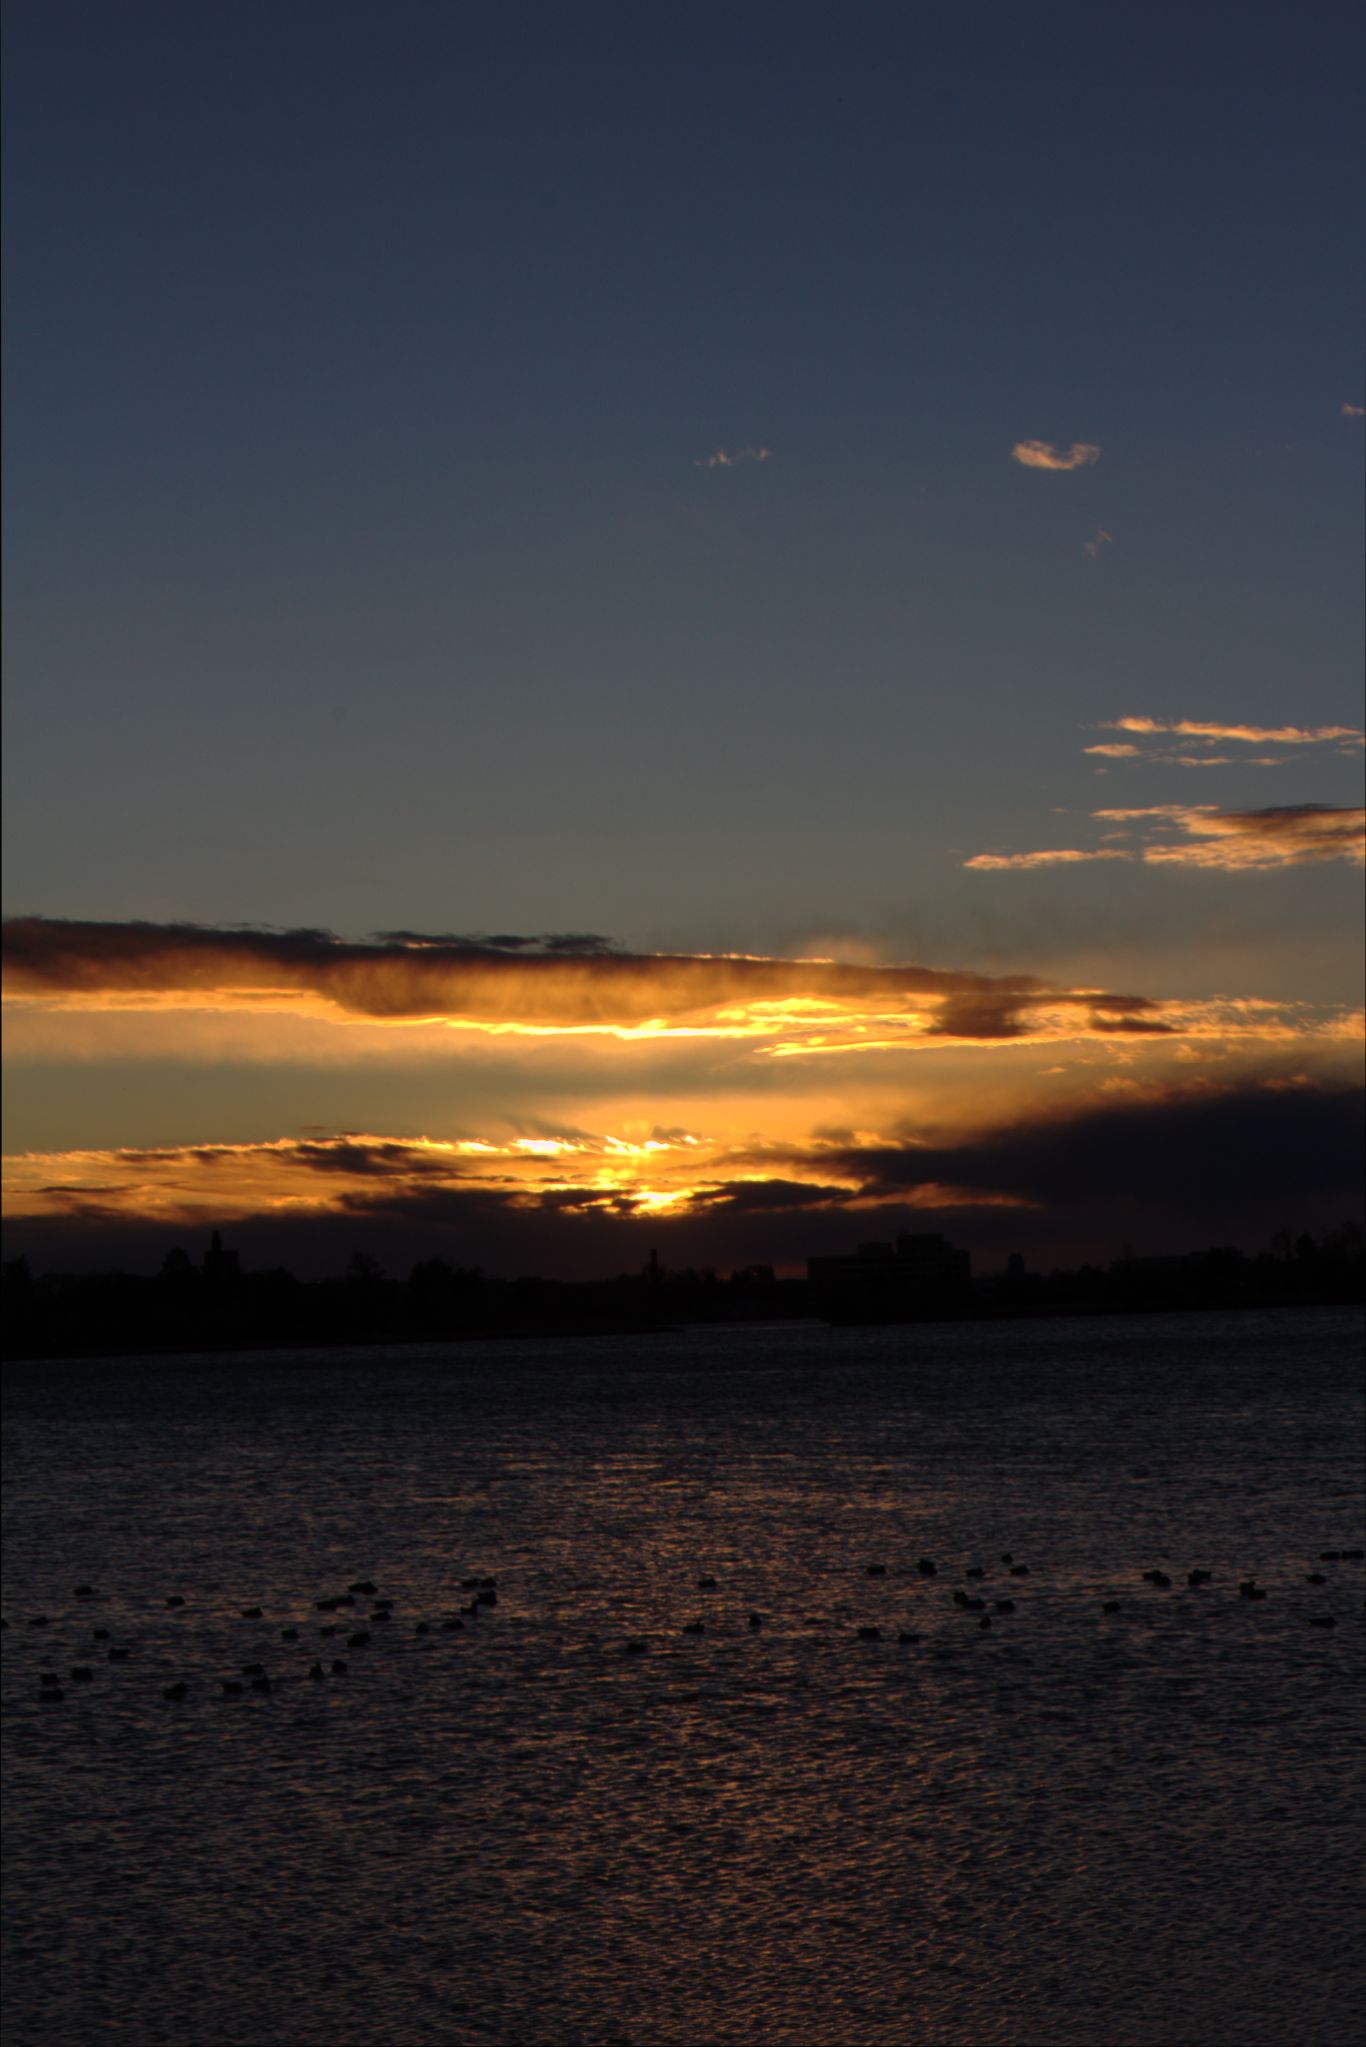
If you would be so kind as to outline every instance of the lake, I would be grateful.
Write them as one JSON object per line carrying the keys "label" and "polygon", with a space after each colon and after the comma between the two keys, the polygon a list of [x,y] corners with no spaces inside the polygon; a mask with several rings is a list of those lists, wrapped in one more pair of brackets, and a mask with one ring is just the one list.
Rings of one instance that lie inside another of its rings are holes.
{"label": "lake", "polygon": [[1362,1570],[1364,1536],[1362,1313],[1318,1310],[839,1330],[799,1323],[573,1341],[10,1365],[4,1379],[5,2042],[18,2046],[503,2042],[963,2047],[1346,2047],[1366,2002],[1358,1865],[1363,1831]]}

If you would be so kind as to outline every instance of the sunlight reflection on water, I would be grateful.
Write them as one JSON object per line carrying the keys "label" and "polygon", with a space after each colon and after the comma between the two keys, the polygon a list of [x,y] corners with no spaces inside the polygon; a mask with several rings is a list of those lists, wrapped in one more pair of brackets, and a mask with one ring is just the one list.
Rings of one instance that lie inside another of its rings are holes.
{"label": "sunlight reflection on water", "polygon": [[[1194,2041],[1332,2047],[1354,2035],[1366,1977],[1347,1925],[1359,1836],[1360,1562],[1317,1563],[1320,1550],[1362,1545],[1360,1316],[1327,1313],[850,1332],[786,1326],[554,1345],[11,1368],[6,1377],[6,2042],[131,2042],[687,2042],[1167,2047]],[[364,1579],[395,1603],[391,1619],[314,1604]],[[463,1579],[492,1575],[497,1604],[471,1616]],[[60,1706],[41,1700],[42,1666],[63,1677]],[[272,1689],[254,1694],[240,1666],[258,1661]]]}

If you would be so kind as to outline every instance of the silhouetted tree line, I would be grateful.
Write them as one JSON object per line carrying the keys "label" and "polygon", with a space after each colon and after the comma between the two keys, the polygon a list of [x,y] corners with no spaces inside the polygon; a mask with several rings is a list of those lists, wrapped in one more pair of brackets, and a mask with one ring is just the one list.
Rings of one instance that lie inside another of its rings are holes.
{"label": "silhouetted tree line", "polygon": [[5,1352],[10,1357],[53,1357],[447,1341],[484,1336],[636,1332],[675,1326],[681,1321],[736,1320],[804,1314],[801,1282],[776,1280],[770,1267],[750,1266],[723,1278],[713,1271],[664,1273],[656,1266],[606,1282],[562,1282],[532,1276],[504,1280],[438,1257],[416,1263],[405,1280],[391,1278],[373,1258],[357,1250],[339,1275],[306,1282],[284,1268],[245,1272],[216,1236],[200,1264],[182,1249],[172,1250],[154,1277],[123,1273],[33,1275],[22,1257],[4,1266]]}
{"label": "silhouetted tree line", "polygon": [[812,1288],[812,1312],[839,1324],[999,1319],[1066,1314],[1148,1313],[1187,1310],[1352,1303],[1366,1298],[1366,1247],[1360,1225],[1349,1221],[1316,1237],[1282,1229],[1264,1252],[1250,1256],[1233,1247],[1216,1247],[1189,1254],[1139,1257],[1127,1248],[1108,1265],[1040,1273],[1027,1271],[1018,1257],[1012,1257],[1005,1272],[938,1286],[917,1285],[892,1259],[845,1260],[843,1276]]}
{"label": "silhouetted tree line", "polygon": [[1020,1260],[959,1290],[862,1291],[776,1277],[770,1265],[749,1265],[724,1276],[711,1269],[667,1271],[653,1260],[643,1271],[602,1282],[568,1282],[529,1277],[506,1280],[437,1257],[421,1261],[400,1281],[359,1250],[339,1275],[305,1282],[283,1268],[245,1273],[215,1233],[209,1251],[198,1264],[182,1249],[172,1250],[155,1277],[123,1273],[34,1275],[22,1257],[2,1269],[6,1355],[31,1358],[434,1342],[489,1336],[644,1332],[694,1323],[816,1318],[840,1322],[912,1321],[1350,1303],[1366,1298],[1366,1248],[1360,1226],[1348,1223],[1315,1236],[1281,1231],[1266,1251],[1250,1256],[1228,1246],[1168,1259],[1121,1254],[1111,1264],[1043,1274],[1025,1271]]}

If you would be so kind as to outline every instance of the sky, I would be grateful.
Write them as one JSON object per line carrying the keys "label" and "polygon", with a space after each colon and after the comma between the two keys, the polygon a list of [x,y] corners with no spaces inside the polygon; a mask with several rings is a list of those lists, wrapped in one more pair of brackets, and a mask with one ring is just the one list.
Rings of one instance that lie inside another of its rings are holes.
{"label": "sky", "polygon": [[1359,1214],[1362,964],[1363,167],[1357,87],[1366,39],[1356,8],[779,6],[120,5],[13,0],[5,25],[5,1247],[49,1269],[157,1262],[221,1225],[250,1261],[337,1270],[351,1250],[592,1277],[641,1263],[779,1264],[907,1229],[944,1229],[987,1269],[1015,1248],[1039,1263],[1237,1241]]}

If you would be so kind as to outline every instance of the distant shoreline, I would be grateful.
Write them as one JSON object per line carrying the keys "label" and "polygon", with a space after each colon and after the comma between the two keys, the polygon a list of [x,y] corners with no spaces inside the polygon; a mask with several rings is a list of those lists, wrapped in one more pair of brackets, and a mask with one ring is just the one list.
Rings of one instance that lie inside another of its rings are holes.
{"label": "distant shoreline", "polygon": [[364,1334],[287,1332],[276,1336],[230,1334],[213,1342],[141,1341],[47,1350],[31,1344],[4,1344],[4,1364],[63,1364],[145,1357],[267,1355],[282,1352],[428,1348],[486,1342],[560,1341],[578,1338],[677,1336],[690,1329],[795,1326],[853,1329],[1072,1320],[1085,1318],[1132,1319],[1160,1315],[1293,1311],[1366,1305],[1366,1293],[1299,1298],[1271,1295],[1236,1300],[1160,1301],[1125,1306],[1100,1299],[1054,1304],[985,1305],[964,1310],[946,1306],[919,1311],[891,1312],[796,1313],[631,1321],[601,1320],[510,1323],[439,1332],[379,1330]]}

